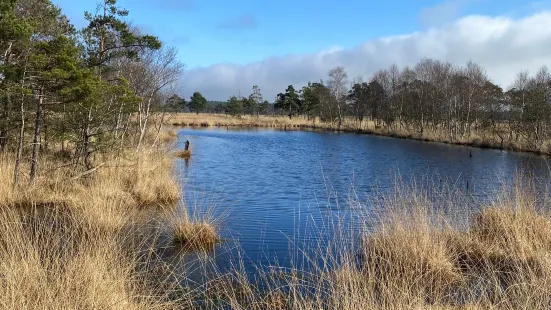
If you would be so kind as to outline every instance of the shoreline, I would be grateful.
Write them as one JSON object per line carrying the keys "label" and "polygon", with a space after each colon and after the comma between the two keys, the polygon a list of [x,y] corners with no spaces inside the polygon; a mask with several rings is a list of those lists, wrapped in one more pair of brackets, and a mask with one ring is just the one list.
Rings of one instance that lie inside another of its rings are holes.
{"label": "shoreline", "polygon": [[506,146],[496,145],[489,141],[479,141],[475,142],[463,141],[445,141],[424,136],[419,137],[414,134],[410,133],[388,132],[378,131],[370,129],[355,129],[347,128],[339,129],[328,127],[303,124],[275,125],[256,124],[220,123],[211,124],[207,122],[197,123],[176,123],[169,123],[172,127],[197,129],[198,128],[245,128],[274,129],[282,131],[303,131],[336,133],[368,135],[398,139],[450,145],[476,148],[483,149],[490,149],[511,152],[524,153],[547,157],[551,156],[551,152],[544,152],[540,150],[525,149],[517,147],[513,145]]}

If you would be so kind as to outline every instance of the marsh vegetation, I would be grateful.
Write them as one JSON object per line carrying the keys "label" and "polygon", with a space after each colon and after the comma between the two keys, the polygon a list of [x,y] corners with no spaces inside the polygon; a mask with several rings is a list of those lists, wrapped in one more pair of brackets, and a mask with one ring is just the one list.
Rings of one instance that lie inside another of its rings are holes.
{"label": "marsh vegetation", "polygon": [[[227,115],[166,115],[167,106],[177,101],[171,88],[184,70],[173,49],[125,21],[129,12],[117,6],[116,0],[104,0],[98,11],[84,14],[89,25],[78,31],[50,0],[10,0],[0,3],[0,176],[0,308],[7,309],[402,309],[420,308],[433,309],[548,309],[551,304],[551,222],[549,195],[538,178],[521,178],[502,187],[502,192],[475,209],[438,183],[429,189],[397,185],[368,206],[352,194],[345,202],[330,196],[324,208],[341,216],[333,202],[356,216],[330,218],[331,236],[320,230],[311,247],[295,246],[290,258],[301,252],[309,268],[296,264],[260,266],[251,279],[245,257],[230,257],[224,246],[239,250],[239,242],[222,237],[225,229],[217,217],[193,213],[175,155],[181,133],[165,128],[167,123],[182,125],[271,127],[361,131],[444,142],[487,145],[549,154],[549,75],[543,67],[533,78],[521,73],[512,89],[505,93],[486,78],[482,69],[472,62],[459,69],[442,62],[423,60],[415,67],[379,71],[368,84],[357,80],[349,91],[344,68],[331,70],[327,83],[311,83],[299,93],[290,86],[273,105],[264,101],[257,86],[249,98],[229,98]],[[303,141],[291,137],[297,147],[283,147],[264,136],[259,148],[249,150],[274,152],[273,161],[244,161],[243,153],[230,148],[228,158],[210,156],[202,148],[190,158],[191,148],[179,153],[192,166],[206,160],[226,162],[220,173],[224,185],[234,184],[258,201],[268,192],[292,197],[298,187],[295,179],[310,187],[313,173],[296,173],[304,164],[288,154],[319,140]],[[307,154],[338,166],[338,155],[355,160],[357,153],[335,154],[325,145]],[[281,198],[266,202],[271,216],[266,221],[286,215]],[[269,182],[241,182],[227,171],[229,167],[245,176],[264,176]],[[206,98],[194,92],[191,107],[196,113],[206,105]],[[487,158],[477,168],[494,161],[496,154],[475,154],[475,158]],[[371,162],[371,173],[377,174],[382,162]],[[295,173],[270,175],[291,166]],[[263,239],[248,226],[248,238]],[[467,154],[454,148],[446,154]],[[230,268],[218,268],[221,258]],[[323,136],[335,145],[335,136]],[[343,176],[342,169],[328,171]],[[287,219],[282,225],[297,224]],[[283,116],[262,116],[272,112]]]}

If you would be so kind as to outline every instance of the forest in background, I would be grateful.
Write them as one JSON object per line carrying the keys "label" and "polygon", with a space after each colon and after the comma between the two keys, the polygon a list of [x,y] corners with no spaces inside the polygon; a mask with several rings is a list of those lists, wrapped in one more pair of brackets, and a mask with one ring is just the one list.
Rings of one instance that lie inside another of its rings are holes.
{"label": "forest in background", "polygon": [[473,135],[492,135],[498,137],[500,146],[504,148],[504,142],[512,144],[526,143],[525,149],[550,151],[551,125],[551,75],[547,66],[543,66],[532,76],[526,71],[519,72],[510,89],[505,90],[491,81],[483,67],[472,61],[463,66],[454,65],[448,62],[432,59],[422,59],[415,66],[399,68],[396,64],[375,72],[367,82],[360,77],[350,79],[345,68],[338,66],[330,70],[325,80],[310,82],[299,90],[290,84],[285,91],[277,95],[272,105],[263,99],[259,87],[255,85],[249,97],[231,96],[225,105],[218,103],[215,109],[192,109],[190,111],[223,113],[235,116],[246,115],[285,115],[290,118],[299,117],[315,120],[337,130],[363,129],[366,121],[374,122],[374,130],[400,131],[422,136],[428,131],[437,133],[450,140],[468,139]]}

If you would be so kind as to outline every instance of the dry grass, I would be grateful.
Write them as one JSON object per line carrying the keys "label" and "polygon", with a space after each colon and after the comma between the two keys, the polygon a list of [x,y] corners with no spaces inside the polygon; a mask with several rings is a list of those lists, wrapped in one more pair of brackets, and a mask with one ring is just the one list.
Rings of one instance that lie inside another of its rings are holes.
{"label": "dry grass", "polygon": [[310,284],[316,287],[316,296],[329,291],[329,298],[314,298],[314,308],[321,306],[334,309],[549,309],[551,302],[551,216],[545,211],[549,205],[542,205],[542,200],[531,198],[528,191],[521,190],[507,200],[500,201],[500,205],[486,208],[472,215],[472,220],[467,227],[455,227],[439,214],[435,214],[430,204],[411,204],[407,210],[399,208],[395,213],[388,213],[374,232],[366,233],[359,255],[346,255],[340,268],[335,271],[328,271],[324,277],[317,280],[328,284]]}
{"label": "dry grass", "polygon": [[173,228],[173,241],[183,249],[186,251],[193,250],[201,250],[205,251],[212,250],[220,240],[216,227],[213,223],[203,222],[194,222],[186,219],[182,219],[175,222]]}
{"label": "dry grass", "polygon": [[175,126],[206,127],[260,127],[283,128],[288,128],[288,129],[305,127],[309,126],[320,125],[319,121],[311,120],[301,117],[294,117],[291,119],[285,116],[254,116],[246,115],[237,117],[221,114],[210,114],[202,113],[198,114],[186,113],[173,113],[165,121],[165,123]]}
{"label": "dry grass", "polygon": [[[13,168],[12,154],[3,154],[0,161],[0,175],[4,181],[0,186],[0,283],[3,293],[0,299],[0,309],[179,309],[185,301],[173,296],[175,275],[170,273],[156,273],[155,270],[168,270],[164,262],[150,257],[148,253],[158,252],[157,236],[160,232],[158,226],[150,227],[148,221],[151,216],[142,212],[154,214],[159,208],[173,214],[176,203],[180,198],[179,184],[172,174],[172,159],[163,151],[145,151],[137,153],[129,151],[117,158],[106,156],[99,161],[105,164],[87,177],[71,178],[71,171],[64,161],[45,153],[40,163],[42,173],[34,187],[27,186],[25,177],[20,188],[13,190],[11,181]],[[23,167],[22,173],[28,173],[28,167]]]}
{"label": "dry grass", "polygon": [[404,226],[399,223],[395,223],[385,229],[367,237],[365,241],[365,248],[363,252],[363,264],[361,270],[364,275],[365,279],[371,279],[371,283],[366,284],[374,292],[394,291],[386,296],[385,301],[389,305],[398,303],[405,300],[423,300],[427,298],[440,300],[464,279],[457,266],[453,264],[446,246],[446,239],[441,237],[437,234],[432,233],[429,227],[417,226],[410,227]]}
{"label": "dry grass", "polygon": [[20,209],[2,208],[0,213],[0,284],[3,293],[0,299],[0,309],[165,309],[174,307],[170,302],[163,302],[161,297],[152,291],[147,292],[140,284],[140,276],[134,272],[138,261],[125,255],[117,235],[82,220],[78,212],[70,212],[62,208],[50,207],[27,212]]}
{"label": "dry grass", "polygon": [[[145,151],[138,153],[129,151],[120,158],[102,158],[95,173],[82,177],[72,178],[72,167],[65,164],[67,163],[50,156],[44,156],[40,161],[41,171],[36,185],[31,187],[26,186],[24,177],[22,181],[23,185],[19,190],[12,190],[13,169],[14,165],[13,154],[4,154],[0,159],[0,177],[5,181],[0,186],[0,206],[27,206],[32,204],[45,205],[54,203],[59,204],[68,204],[74,206],[79,206],[83,204],[104,205],[114,200],[128,207],[147,206],[153,204],[172,204],[178,201],[180,196],[179,187],[171,172],[172,160],[161,151]],[[21,175],[25,176],[26,168]]]}
{"label": "dry grass", "polygon": [[0,163],[0,171],[2,179],[7,181],[0,184],[0,208],[20,208],[25,209],[54,206],[63,207],[78,215],[78,220],[86,222],[103,230],[115,233],[121,231],[134,216],[136,211],[147,207],[164,208],[172,209],[180,199],[180,186],[171,172],[172,162],[169,157],[157,152],[143,152],[138,154],[128,153],[125,160],[107,160],[105,165],[100,168],[93,174],[72,180],[70,167],[58,168],[62,163],[50,157],[44,157],[41,162],[42,173],[36,185],[32,187],[23,184],[20,189],[12,190],[11,176],[13,167],[13,162],[5,157]]}
{"label": "dry grass", "polygon": [[180,158],[184,159],[188,159],[191,158],[192,152],[191,150],[179,150],[174,152],[174,156]]}
{"label": "dry grass", "polygon": [[159,134],[158,138],[161,143],[168,143],[172,142],[176,140],[178,136],[178,133],[174,130],[163,130],[159,132]]}

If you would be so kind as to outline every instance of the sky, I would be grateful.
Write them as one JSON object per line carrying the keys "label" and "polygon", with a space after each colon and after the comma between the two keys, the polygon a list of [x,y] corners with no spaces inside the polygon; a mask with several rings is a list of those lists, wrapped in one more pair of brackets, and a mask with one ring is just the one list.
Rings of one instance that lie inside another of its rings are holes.
{"label": "sky", "polygon": [[[146,33],[156,35],[166,44],[177,48],[180,61],[187,67],[176,91],[186,97],[199,90],[208,100],[226,100],[232,95],[249,95],[253,85],[257,84],[268,101],[292,83],[297,89],[311,81],[325,79],[330,68],[341,65],[347,69],[350,78],[362,76],[366,81],[377,70],[386,68],[394,63],[400,66],[413,65],[421,59],[427,57],[462,65],[471,60],[483,65],[490,79],[505,89],[510,86],[518,72],[525,70],[534,73],[543,65],[551,65],[551,1],[509,0],[323,0],[154,0],[118,0],[117,5],[130,11],[127,21],[140,28]],[[84,11],[94,12],[98,4],[98,0],[53,0],[78,28],[85,26]]]}

